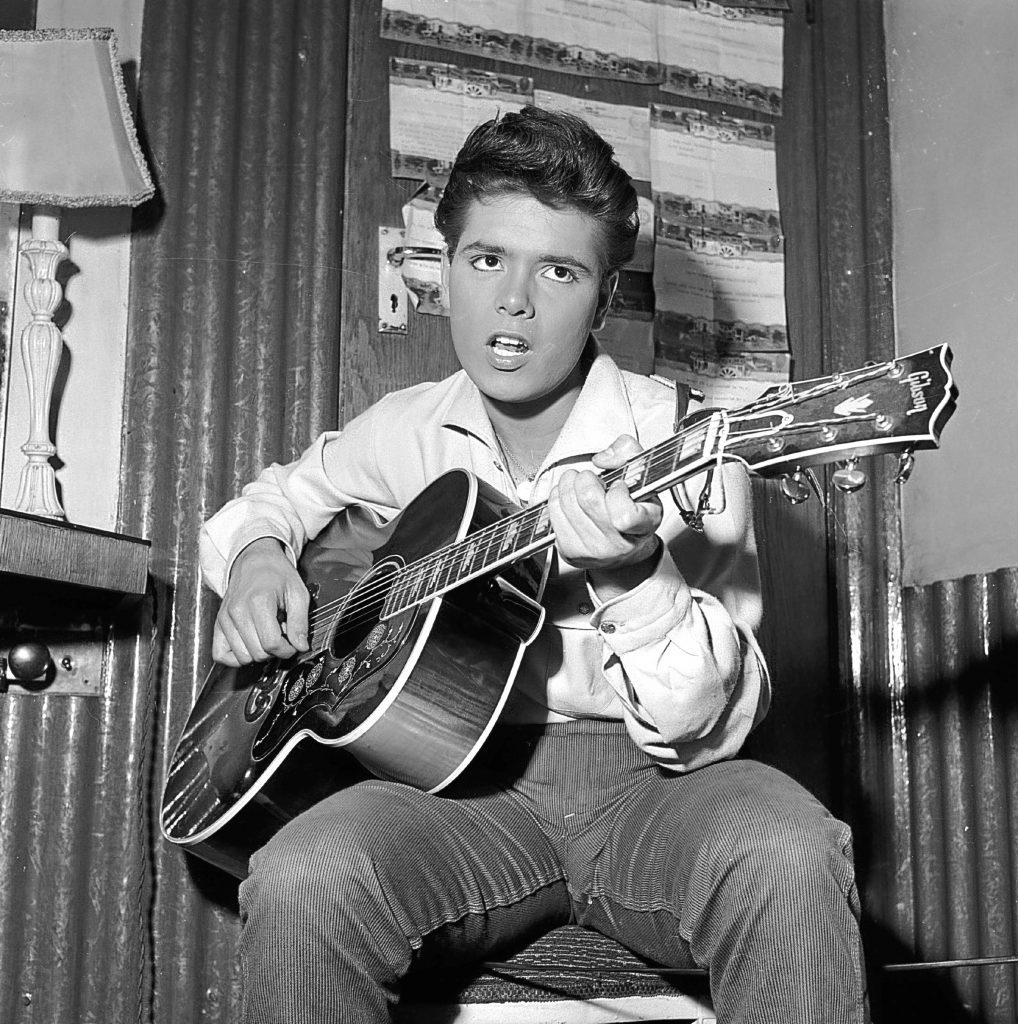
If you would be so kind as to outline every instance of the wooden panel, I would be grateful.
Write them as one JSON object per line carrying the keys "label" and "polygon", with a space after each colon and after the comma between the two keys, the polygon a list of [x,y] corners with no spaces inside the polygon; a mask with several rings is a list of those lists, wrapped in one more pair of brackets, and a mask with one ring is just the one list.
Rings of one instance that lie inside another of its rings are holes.
{"label": "wooden panel", "polygon": [[[581,95],[592,100],[644,106],[653,102],[680,104],[689,101],[651,86],[559,73],[438,48],[397,42],[379,38],[381,0],[366,0],[351,11],[351,43],[344,256],[343,313],[340,394],[340,420],[345,422],[390,390],[426,380],[439,379],[458,368],[444,318],[419,315],[410,310],[407,336],[377,333],[377,230],[380,225],[401,226],[401,205],[418,189],[415,181],[390,178],[388,90],[388,60],[394,55],[533,76],[536,88]],[[707,103],[703,106],[720,111],[720,105]]]}
{"label": "wooden panel", "polygon": [[368,0],[351,6],[343,263],[339,419],[344,423],[391,390],[422,381],[442,379],[457,368],[444,318],[417,316],[411,309],[407,335],[383,334],[377,331],[377,227],[402,225],[401,206],[415,193],[418,183],[389,177],[388,60],[391,55],[406,55],[411,48],[379,38],[381,0]]}
{"label": "wooden panel", "polygon": [[36,14],[37,4],[36,0],[5,0],[0,7],[0,30],[33,30],[36,26]]}
{"label": "wooden panel", "polygon": [[145,593],[148,567],[149,542],[128,536],[78,526],[6,510],[0,510],[0,573],[8,573],[128,594],[139,595]]}
{"label": "wooden panel", "polygon": [[[686,100],[650,86],[563,74],[379,38],[380,0],[370,0],[351,11],[351,43],[340,373],[340,422],[345,422],[392,389],[443,377],[457,368],[445,319],[410,313],[407,336],[377,333],[376,237],[379,225],[401,225],[400,206],[417,190],[416,182],[389,177],[388,62],[390,55],[434,60],[534,76],[536,87],[584,95],[594,100],[642,105],[654,102],[681,104]],[[761,638],[774,674],[776,699],[771,713],[746,751],[782,768],[827,801],[833,795],[833,731],[839,728],[829,640],[826,513],[817,500],[794,508],[778,495],[776,483],[757,483],[758,524],[765,579],[765,621]],[[785,113],[778,131],[778,185],[786,237],[787,305],[796,379],[825,374],[821,342],[815,100],[813,88],[815,29],[807,17],[806,4],[799,0],[786,19],[785,66]]]}
{"label": "wooden panel", "polygon": [[[836,498],[831,519],[832,574],[836,587],[835,646],[844,716],[841,738],[847,819],[856,827],[856,854],[872,952],[887,935],[911,933],[914,904],[894,894],[914,891],[913,863],[893,852],[913,849],[912,823],[907,808],[908,766],[902,747],[906,728],[900,713],[904,684],[900,576],[899,497],[889,459],[868,460],[869,485],[857,494]],[[817,172],[820,201],[820,271],[824,350],[830,365],[851,365],[894,356],[889,203],[889,144],[884,72],[883,6],[880,0],[855,0],[851,4],[818,6],[814,89],[818,98]]]}
{"label": "wooden panel", "polygon": [[[758,543],[764,584],[764,622],[759,636],[774,680],[774,701],[771,712],[751,738],[745,752],[783,769],[829,804],[838,809],[836,774],[839,763],[837,733],[843,726],[838,706],[835,661],[831,638],[826,511],[816,496],[800,506],[791,506],[780,492],[778,481],[754,480],[754,489]],[[818,99],[813,86],[816,28],[803,0],[796,0],[785,20],[783,116],[777,128],[777,166],[780,209],[785,240],[786,308],[795,379],[810,379],[834,371],[824,363],[820,301],[819,207],[816,174]]]}

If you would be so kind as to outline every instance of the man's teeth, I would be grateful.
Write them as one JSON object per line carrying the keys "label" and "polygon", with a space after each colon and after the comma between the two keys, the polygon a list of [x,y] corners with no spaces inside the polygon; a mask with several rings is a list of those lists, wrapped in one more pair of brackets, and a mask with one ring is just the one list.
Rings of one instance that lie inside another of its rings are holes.
{"label": "man's teeth", "polygon": [[527,350],[527,345],[523,342],[517,339],[498,336],[493,339],[493,343],[495,347],[506,348],[516,352],[521,352]]}

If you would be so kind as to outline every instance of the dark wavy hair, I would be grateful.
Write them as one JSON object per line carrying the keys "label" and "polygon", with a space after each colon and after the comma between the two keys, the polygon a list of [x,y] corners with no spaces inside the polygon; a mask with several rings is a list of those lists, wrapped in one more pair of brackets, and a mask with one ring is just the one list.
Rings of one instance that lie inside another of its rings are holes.
{"label": "dark wavy hair", "polygon": [[459,243],[471,202],[509,194],[528,194],[554,209],[573,208],[593,217],[601,229],[602,272],[606,275],[632,259],[638,230],[637,197],[628,174],[618,164],[611,146],[584,120],[567,113],[527,106],[483,123],[472,130],[459,151],[435,215],[435,223],[447,243],[451,257]]}

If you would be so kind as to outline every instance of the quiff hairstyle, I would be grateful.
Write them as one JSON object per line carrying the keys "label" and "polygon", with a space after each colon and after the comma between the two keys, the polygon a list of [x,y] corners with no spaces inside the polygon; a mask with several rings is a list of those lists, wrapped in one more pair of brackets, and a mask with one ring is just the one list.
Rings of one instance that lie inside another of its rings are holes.
{"label": "quiff hairstyle", "polygon": [[600,228],[602,273],[606,275],[628,263],[633,255],[638,230],[637,197],[628,174],[618,164],[611,146],[584,120],[568,113],[527,106],[488,121],[473,129],[460,149],[435,215],[435,222],[448,247],[450,259],[457,248],[471,203],[509,194],[528,194],[553,209],[573,208],[593,218]]}

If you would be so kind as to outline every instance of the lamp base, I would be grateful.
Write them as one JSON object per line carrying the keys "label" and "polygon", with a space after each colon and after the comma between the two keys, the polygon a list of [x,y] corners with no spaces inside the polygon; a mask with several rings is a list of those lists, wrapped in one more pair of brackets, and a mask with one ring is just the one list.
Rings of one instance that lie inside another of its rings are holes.
{"label": "lamp base", "polygon": [[[38,516],[62,520],[66,519],[66,514],[57,496],[54,471],[48,460],[57,451],[53,445],[34,445],[27,444],[21,447],[28,460],[22,468],[14,508],[19,511]],[[29,451],[33,448],[47,448],[49,451]]]}
{"label": "lamp base", "polygon": [[62,334],[52,318],[62,299],[62,287],[56,279],[57,266],[69,253],[57,236],[59,210],[40,204],[33,213],[33,236],[19,248],[31,267],[32,273],[25,286],[25,296],[32,318],[22,331],[21,351],[28,389],[30,430],[28,439],[21,449],[28,461],[22,469],[15,505],[17,511],[57,519],[65,519],[66,515],[57,497],[55,473],[50,460],[56,453],[56,447],[51,441],[49,424],[52,393],[63,346]]}

